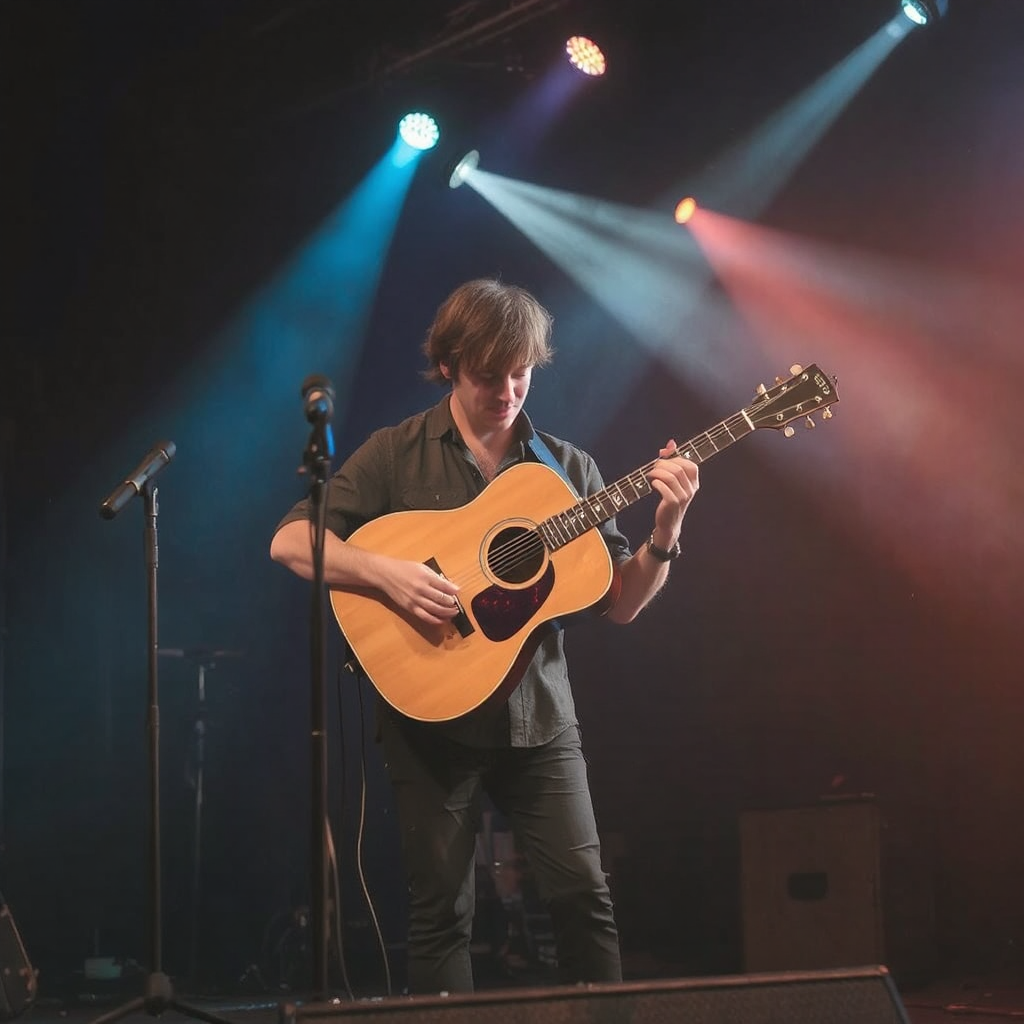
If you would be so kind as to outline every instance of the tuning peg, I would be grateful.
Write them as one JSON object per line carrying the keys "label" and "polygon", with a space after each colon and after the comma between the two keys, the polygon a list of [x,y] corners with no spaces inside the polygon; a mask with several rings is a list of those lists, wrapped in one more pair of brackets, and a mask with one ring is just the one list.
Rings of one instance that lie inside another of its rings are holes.
{"label": "tuning peg", "polygon": [[785,427],[783,431],[784,436],[788,438],[794,436],[795,432],[795,428],[790,424]]}
{"label": "tuning peg", "polygon": [[762,383],[760,383],[755,390],[755,393],[762,396],[766,394],[767,390],[766,386]]}
{"label": "tuning peg", "polygon": [[808,415],[805,420],[805,424],[808,429],[814,429],[816,425],[814,420],[813,420],[812,416]]}
{"label": "tuning peg", "polygon": [[784,383],[784,379],[780,376],[776,376],[775,379],[775,384],[778,385]]}
{"label": "tuning peg", "polygon": [[803,372],[803,366],[799,364],[793,364],[790,368],[790,374],[795,376]]}
{"label": "tuning peg", "polygon": [[830,408],[826,407],[822,412],[822,419],[827,420],[833,418],[833,414]]}

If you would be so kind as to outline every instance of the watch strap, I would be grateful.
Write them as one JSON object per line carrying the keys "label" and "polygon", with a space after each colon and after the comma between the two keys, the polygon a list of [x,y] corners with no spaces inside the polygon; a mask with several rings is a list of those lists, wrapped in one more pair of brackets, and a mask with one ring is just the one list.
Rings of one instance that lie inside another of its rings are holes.
{"label": "watch strap", "polygon": [[672,548],[667,550],[657,545],[654,541],[653,532],[647,542],[646,547],[649,554],[658,561],[665,562],[673,560],[679,556],[681,552],[681,547],[678,537]]}

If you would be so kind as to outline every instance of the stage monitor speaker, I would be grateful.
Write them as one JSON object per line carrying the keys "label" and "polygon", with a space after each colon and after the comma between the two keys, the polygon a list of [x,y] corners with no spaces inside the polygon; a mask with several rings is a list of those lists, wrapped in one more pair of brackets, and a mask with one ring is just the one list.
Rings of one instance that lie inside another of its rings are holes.
{"label": "stage monitor speaker", "polygon": [[280,1024],[512,1024],[790,1024],[910,1024],[888,970],[882,966],[823,971],[741,975],[590,985],[484,991],[468,995],[406,997],[347,1003],[281,1004]]}

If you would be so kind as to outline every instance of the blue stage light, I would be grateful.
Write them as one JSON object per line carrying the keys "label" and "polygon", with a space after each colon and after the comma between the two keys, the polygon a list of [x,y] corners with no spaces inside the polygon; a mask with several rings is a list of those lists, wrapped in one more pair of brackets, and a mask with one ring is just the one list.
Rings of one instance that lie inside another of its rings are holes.
{"label": "blue stage light", "polygon": [[423,151],[431,149],[436,145],[440,137],[439,127],[434,118],[427,114],[420,112],[407,113],[401,120],[398,129],[400,136],[405,143],[415,149]]}
{"label": "blue stage light", "polygon": [[901,0],[901,8],[904,15],[911,21],[918,25],[923,26],[938,20],[946,14],[948,7],[948,0]]}

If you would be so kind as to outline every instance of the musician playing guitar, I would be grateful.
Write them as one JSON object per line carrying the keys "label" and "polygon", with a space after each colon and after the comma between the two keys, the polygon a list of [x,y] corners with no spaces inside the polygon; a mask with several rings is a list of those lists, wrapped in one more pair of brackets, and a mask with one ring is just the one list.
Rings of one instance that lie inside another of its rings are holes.
{"label": "musician playing guitar", "polygon": [[[390,428],[377,431],[345,461],[328,485],[324,572],[341,629],[380,695],[380,736],[398,810],[409,890],[408,973],[410,993],[470,992],[475,847],[481,792],[486,792],[513,827],[517,848],[525,854],[554,926],[560,970],[568,982],[621,980],[619,947],[563,648],[565,618],[592,608],[617,624],[632,621],[665,584],[688,505],[698,489],[698,467],[668,442],[641,478],[657,499],[652,533],[634,554],[615,524],[616,491],[609,492],[592,457],[572,444],[535,430],[523,408],[534,370],[551,361],[551,316],[523,289],[487,278],[462,284],[441,304],[424,344],[431,377],[449,389],[439,404]],[[308,505],[301,501],[284,517],[271,542],[271,557],[306,579],[314,578]]]}

